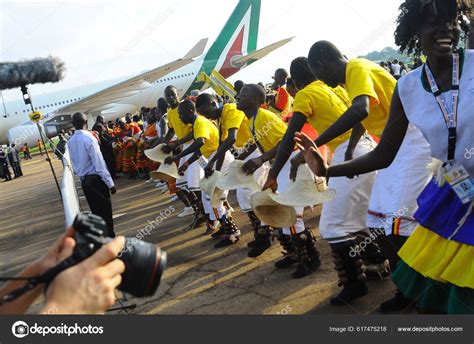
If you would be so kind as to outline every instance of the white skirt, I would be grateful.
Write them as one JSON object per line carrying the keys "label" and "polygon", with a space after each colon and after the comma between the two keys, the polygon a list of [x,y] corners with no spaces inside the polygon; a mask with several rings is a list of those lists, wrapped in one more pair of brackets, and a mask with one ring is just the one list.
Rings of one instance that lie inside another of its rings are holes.
{"label": "white skirt", "polygon": [[[366,174],[357,176],[351,179],[344,177],[334,177],[329,180],[328,187],[336,190],[336,196],[334,200],[323,204],[320,222],[320,231],[322,238],[332,243],[344,242],[355,238],[355,233],[362,231],[367,231],[366,221],[370,195],[376,174],[376,172]],[[354,152],[354,158],[362,156],[373,150],[377,145],[371,138],[364,136],[359,142]],[[349,141],[346,141],[338,146],[334,152],[332,164],[339,164],[345,162],[345,153],[347,149]]]}
{"label": "white skirt", "polygon": [[430,146],[419,129],[410,124],[403,142],[395,159],[390,166],[386,169],[378,171],[372,192],[369,205],[369,212],[366,225],[370,228],[384,228],[386,235],[395,235],[410,236],[417,226],[413,216],[418,208],[417,201],[418,196],[428,183],[432,175],[428,168],[428,164],[432,161],[430,149]]}
{"label": "white skirt", "polygon": [[[196,161],[190,165],[186,171],[184,177],[177,179],[176,183],[178,188],[183,188],[183,186],[186,186],[187,190],[192,191],[200,191],[200,187],[199,185],[200,181],[204,176],[204,172],[200,165],[199,165],[198,161]],[[179,168],[193,155],[191,154],[187,156],[180,159]],[[183,145],[183,150],[187,149],[193,142],[192,141]]]}
{"label": "white skirt", "polygon": [[[251,197],[256,191],[246,188],[238,188],[236,191],[237,199],[240,207],[243,212],[246,213],[250,212],[252,210],[251,203]],[[267,162],[261,166],[253,175],[255,182],[262,187],[266,181],[270,167],[269,163]],[[253,153],[249,155],[245,161],[251,160],[260,156],[260,153],[257,148]]]}

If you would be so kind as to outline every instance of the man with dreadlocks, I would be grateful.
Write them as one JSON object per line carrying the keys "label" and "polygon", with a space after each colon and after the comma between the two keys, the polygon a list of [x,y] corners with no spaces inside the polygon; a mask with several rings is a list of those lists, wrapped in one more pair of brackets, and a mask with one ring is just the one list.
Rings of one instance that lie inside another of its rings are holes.
{"label": "man with dreadlocks", "polygon": [[434,177],[419,196],[418,201],[419,208],[415,215],[418,226],[399,251],[400,261],[393,275],[394,282],[405,296],[416,301],[418,311],[422,313],[474,313],[474,272],[472,265],[474,254],[474,160],[464,153],[471,148],[474,135],[474,97],[471,91],[474,86],[474,51],[457,49],[462,30],[466,36],[469,31],[467,16],[468,7],[465,3],[454,0],[406,0],[401,6],[395,38],[402,52],[419,55],[423,52],[427,57],[426,63],[400,80],[393,96],[388,123],[377,148],[372,152],[348,163],[327,167],[312,141],[299,134],[298,142],[304,147],[305,160],[317,175],[331,177],[357,175],[388,167],[397,155],[410,124],[417,125],[431,146],[431,156],[439,161]]}

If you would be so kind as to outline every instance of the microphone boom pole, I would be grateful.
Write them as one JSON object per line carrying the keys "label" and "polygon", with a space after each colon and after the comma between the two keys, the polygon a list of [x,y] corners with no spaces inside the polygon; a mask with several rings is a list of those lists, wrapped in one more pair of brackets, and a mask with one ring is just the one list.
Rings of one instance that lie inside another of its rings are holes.
{"label": "microphone boom pole", "polygon": [[[32,119],[36,124],[38,131],[39,132],[41,141],[45,149],[46,157],[46,159],[48,162],[54,178],[61,200],[62,200],[62,196],[61,191],[56,173],[52,164],[52,161],[49,154],[44,137],[42,128],[41,128],[40,124],[40,120],[36,120]],[[23,98],[26,105],[30,104],[33,115],[35,112],[34,108],[29,91],[26,85],[22,85],[21,90],[23,94]]]}

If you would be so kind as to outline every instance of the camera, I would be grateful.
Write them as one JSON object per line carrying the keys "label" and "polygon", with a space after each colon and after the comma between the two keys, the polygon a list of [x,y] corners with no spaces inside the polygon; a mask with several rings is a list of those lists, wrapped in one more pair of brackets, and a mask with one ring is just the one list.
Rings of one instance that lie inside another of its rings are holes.
{"label": "camera", "polygon": [[[154,295],[160,283],[162,274],[166,266],[167,258],[167,254],[155,245],[138,240],[135,238],[126,238],[126,242],[124,248],[117,257],[125,263],[125,271],[122,275],[122,281],[118,288],[121,291],[137,297],[145,297]],[[106,237],[107,230],[107,226],[105,222],[101,217],[91,214],[78,214],[72,226],[76,230],[75,237],[76,244],[72,256],[68,258],[70,265],[77,264],[90,256],[113,239]]]}

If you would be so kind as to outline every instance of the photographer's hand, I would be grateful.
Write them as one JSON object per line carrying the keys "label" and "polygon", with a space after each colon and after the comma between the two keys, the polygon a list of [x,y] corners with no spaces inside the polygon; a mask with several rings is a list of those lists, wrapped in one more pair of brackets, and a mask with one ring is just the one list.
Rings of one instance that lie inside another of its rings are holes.
{"label": "photographer's hand", "polygon": [[[74,235],[74,231],[71,226],[52,246],[43,257],[34,262],[16,277],[31,277],[39,275],[47,271],[72,254],[75,243],[74,239],[71,237]],[[37,298],[44,289],[44,285],[40,285],[15,300],[7,303],[0,307],[0,314],[23,314]],[[4,296],[21,287],[25,284],[25,281],[13,281],[10,282],[0,290],[0,297]]]}
{"label": "photographer's hand", "polygon": [[120,285],[122,279],[121,275],[125,270],[125,266],[123,262],[116,258],[119,252],[123,249],[125,242],[125,237],[118,237],[100,249],[96,253],[79,264],[72,267],[64,271],[55,278],[48,288],[46,295],[46,302],[42,310],[43,315],[53,309],[56,314],[97,314],[102,313],[115,303],[114,289]]}

